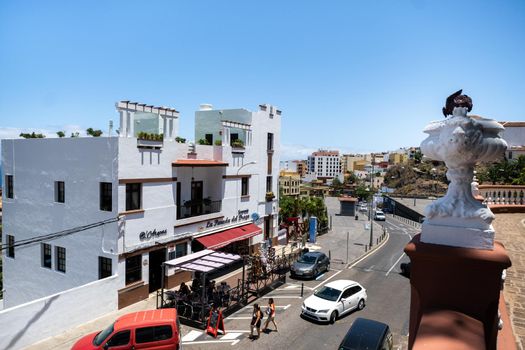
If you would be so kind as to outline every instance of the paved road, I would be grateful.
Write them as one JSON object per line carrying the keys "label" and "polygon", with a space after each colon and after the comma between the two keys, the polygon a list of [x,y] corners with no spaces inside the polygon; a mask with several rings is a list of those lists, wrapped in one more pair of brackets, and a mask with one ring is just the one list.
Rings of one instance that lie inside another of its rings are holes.
{"label": "paved road", "polygon": [[[321,250],[332,255],[331,270],[314,280],[297,280],[288,278],[286,284],[257,301],[262,305],[266,304],[269,297],[274,297],[277,307],[276,319],[280,330],[261,335],[258,340],[252,341],[248,339],[252,305],[248,306],[225,320],[226,335],[222,335],[215,339],[199,330],[184,326],[182,328],[183,344],[185,349],[195,350],[204,349],[230,349],[239,347],[243,349],[307,349],[336,348],[355,318],[359,316],[375,319],[388,323],[393,328],[395,345],[406,344],[406,336],[408,329],[409,281],[398,274],[400,262],[409,260],[401,254],[410,237],[415,233],[415,229],[389,217],[385,223],[378,223],[374,228],[373,243],[384,230],[380,225],[384,225],[389,233],[389,238],[380,249],[376,250],[365,259],[354,264],[352,262],[365,253],[365,246],[370,240],[370,231],[366,229],[367,219],[365,215],[360,215],[357,221],[352,217],[338,215],[339,203],[336,198],[327,198],[326,203],[333,220],[332,230],[327,234],[318,237],[318,242],[311,248]],[[338,320],[334,325],[319,324],[300,318],[302,300],[312,294],[314,290],[327,282],[336,279],[352,279],[360,282],[367,288],[369,300],[365,309],[346,316]],[[28,348],[42,350],[42,349],[67,350],[82,335],[101,329],[111,322],[120,314],[154,308],[156,299],[153,297],[68,331],[58,336],[47,339]],[[300,297],[302,289],[305,297]]]}
{"label": "paved road", "polygon": [[[267,334],[261,334],[260,338],[254,341],[248,339],[251,305],[232,316],[228,317],[225,323],[227,334],[215,340],[199,331],[194,330],[185,334],[184,343],[185,349],[231,349],[231,345],[249,349],[307,349],[336,348],[355,318],[364,317],[388,323],[392,329],[397,349],[405,348],[408,331],[409,305],[409,280],[399,274],[399,264],[409,259],[403,254],[403,247],[417,231],[413,228],[389,218],[383,224],[389,232],[389,238],[383,246],[363,260],[354,264],[348,268],[344,265],[334,267],[327,273],[314,280],[296,280],[288,278],[287,283],[258,301],[263,306],[270,297],[274,297],[277,307],[276,319],[279,327],[279,332],[272,331]],[[302,302],[301,293],[301,284],[304,284],[304,297],[311,295],[315,289],[332,279],[353,279],[363,284],[367,290],[368,296],[367,306],[364,310],[352,313],[338,320],[332,325],[315,323],[299,316]],[[341,249],[346,250],[346,240]]]}

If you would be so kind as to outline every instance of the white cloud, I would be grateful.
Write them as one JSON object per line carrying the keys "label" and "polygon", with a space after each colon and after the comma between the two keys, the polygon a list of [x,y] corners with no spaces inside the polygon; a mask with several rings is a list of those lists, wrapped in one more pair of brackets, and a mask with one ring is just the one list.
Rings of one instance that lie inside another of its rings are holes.
{"label": "white cloud", "polygon": [[307,147],[302,145],[281,144],[281,160],[285,161],[288,160],[303,160],[307,158],[313,152],[317,150],[316,148]]}

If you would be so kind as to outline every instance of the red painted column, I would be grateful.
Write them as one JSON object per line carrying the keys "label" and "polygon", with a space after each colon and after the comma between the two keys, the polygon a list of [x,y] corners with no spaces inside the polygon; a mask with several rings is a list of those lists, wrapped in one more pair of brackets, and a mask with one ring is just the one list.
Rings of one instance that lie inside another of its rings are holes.
{"label": "red painted column", "polygon": [[498,312],[502,270],[511,266],[511,262],[502,244],[496,242],[493,250],[470,249],[423,243],[420,242],[420,235],[416,235],[405,248],[405,253],[411,258],[411,293],[409,343],[409,349],[439,349],[441,345],[443,349],[480,349],[475,337],[484,337],[485,349],[496,349]]}

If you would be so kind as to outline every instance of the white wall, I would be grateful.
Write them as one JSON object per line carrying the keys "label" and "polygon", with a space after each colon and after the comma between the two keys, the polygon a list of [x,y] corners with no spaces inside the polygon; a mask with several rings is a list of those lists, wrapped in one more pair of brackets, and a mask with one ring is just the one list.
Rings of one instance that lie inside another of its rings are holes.
{"label": "white wall", "polygon": [[506,126],[504,131],[501,133],[501,137],[508,143],[509,148],[512,146],[525,146],[525,127],[513,126]]}
{"label": "white wall", "polygon": [[56,294],[14,307],[0,311],[0,349],[17,350],[46,338],[64,333],[67,330],[102,316],[117,309],[117,298],[116,287],[117,277],[116,275]]}
{"label": "white wall", "polygon": [[[70,229],[117,217],[116,157],[117,153],[117,138],[93,138],[32,139],[2,140],[2,162],[4,173],[14,175],[14,199],[3,198],[3,235],[14,235],[16,241]],[[52,269],[41,267],[41,248],[40,243],[15,249],[15,259],[6,256],[7,251],[3,251],[4,301],[5,307],[9,307],[84,284],[98,279],[98,255],[113,259],[113,273],[117,264],[115,255],[102,250],[116,248],[118,224],[114,223],[45,242],[52,245]],[[113,212],[101,211],[99,194],[100,182],[113,182]],[[56,246],[66,247],[66,273],[56,271]],[[65,181],[65,203],[55,203],[55,181]]]}

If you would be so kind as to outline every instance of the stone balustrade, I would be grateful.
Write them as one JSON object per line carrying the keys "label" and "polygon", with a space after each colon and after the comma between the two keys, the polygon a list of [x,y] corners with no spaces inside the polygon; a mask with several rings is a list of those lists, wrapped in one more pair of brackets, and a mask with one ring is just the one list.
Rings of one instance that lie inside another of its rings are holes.
{"label": "stone balustrade", "polygon": [[511,185],[479,185],[479,194],[484,197],[484,204],[491,205],[525,205],[525,186]]}

